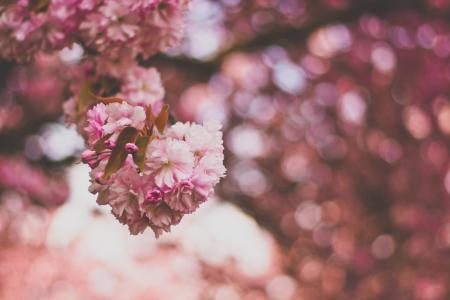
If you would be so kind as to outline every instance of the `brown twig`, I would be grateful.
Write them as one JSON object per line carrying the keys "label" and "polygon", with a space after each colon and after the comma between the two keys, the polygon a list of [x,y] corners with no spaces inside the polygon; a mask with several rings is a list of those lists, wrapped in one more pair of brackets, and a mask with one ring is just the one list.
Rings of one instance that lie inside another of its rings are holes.
{"label": "brown twig", "polygon": [[206,61],[197,60],[186,56],[176,56],[172,57],[162,54],[157,54],[149,59],[140,61],[140,64],[145,66],[163,64],[175,65],[179,67],[209,74],[211,75],[217,71],[226,56],[236,51],[254,51],[274,44],[297,43],[303,43],[315,31],[321,27],[335,23],[351,23],[357,21],[360,16],[367,14],[378,16],[383,16],[404,10],[416,11],[433,16],[440,16],[444,17],[448,16],[448,12],[435,10],[431,10],[424,0],[398,0],[394,1],[390,0],[372,0],[364,1],[358,0],[353,3],[348,10],[340,11],[332,11],[313,19],[299,27],[276,27],[266,33],[258,34],[253,38],[239,42],[221,51],[211,59]]}

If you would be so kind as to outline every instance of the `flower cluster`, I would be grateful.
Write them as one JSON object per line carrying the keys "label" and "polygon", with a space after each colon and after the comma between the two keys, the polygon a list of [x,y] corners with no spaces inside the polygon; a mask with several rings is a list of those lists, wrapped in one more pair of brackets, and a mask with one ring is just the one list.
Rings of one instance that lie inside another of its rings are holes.
{"label": "flower cluster", "polygon": [[82,155],[82,160],[92,168],[90,192],[98,195],[97,202],[102,205],[110,205],[113,214],[122,223],[128,225],[131,234],[141,233],[149,226],[157,237],[164,231],[170,231],[171,225],[178,224],[185,214],[194,212],[199,205],[207,200],[213,191],[214,187],[225,174],[225,168],[223,164],[223,144],[220,124],[212,122],[203,125],[178,122],[166,128],[168,113],[167,105],[162,109],[158,116],[154,116],[149,106],[130,105],[126,101],[125,102],[99,103],[88,110],[85,131],[89,148]]}
{"label": "flower cluster", "polygon": [[202,125],[178,123],[168,126],[169,113],[168,106],[162,103],[165,93],[160,75],[155,68],[144,68],[138,65],[137,56],[146,58],[179,42],[183,31],[183,17],[190,0],[21,0],[13,2],[9,1],[0,6],[0,58],[15,59],[21,61],[32,59],[37,53],[49,53],[68,47],[75,43],[84,48],[86,55],[78,64],[72,66],[67,74],[71,81],[70,89],[74,95],[64,104],[67,121],[76,125],[79,132],[85,139],[88,149],[82,153],[82,160],[91,167],[91,192],[98,195],[97,203],[111,206],[112,212],[121,223],[127,224],[132,234],[142,233],[149,226],[157,236],[179,222],[184,214],[191,213],[212,194],[214,187],[224,175],[222,135],[219,124],[210,123]]}
{"label": "flower cluster", "polygon": [[163,51],[179,42],[182,36],[183,28],[183,16],[188,4],[189,0],[139,0],[135,1],[113,0],[18,0],[6,5],[0,5],[0,57],[8,59],[29,60],[38,52],[43,52],[47,53],[70,46],[74,42],[78,43],[95,52],[101,53],[110,57],[119,57],[123,49],[130,49],[133,56],[140,54],[145,58],[159,51]]}
{"label": "flower cluster", "polygon": [[[88,105],[94,103],[92,97],[86,98],[86,94],[81,91],[86,90],[91,88],[95,85],[99,85],[104,78],[112,79],[118,82],[115,88],[120,91],[117,96],[136,108],[129,108],[136,111],[145,106],[151,106],[154,111],[160,111],[163,105],[163,99],[165,92],[159,72],[154,68],[144,68],[136,65],[135,60],[126,60],[128,66],[122,66],[122,60],[119,66],[115,66],[113,62],[104,58],[99,58],[94,60],[94,65],[89,62],[73,68],[71,76],[72,80],[71,89],[74,95],[65,102],[63,107],[69,123],[75,123],[78,127],[79,133],[84,136],[86,133],[90,136],[88,141],[92,141],[92,136],[95,135],[94,131],[90,132],[84,130],[86,119],[86,112],[84,107],[80,107],[80,103],[84,102]],[[96,114],[96,118],[101,121],[109,113],[102,111],[106,108],[98,107],[89,114]],[[96,76],[87,76],[92,73]],[[86,82],[92,82],[88,86]]]}

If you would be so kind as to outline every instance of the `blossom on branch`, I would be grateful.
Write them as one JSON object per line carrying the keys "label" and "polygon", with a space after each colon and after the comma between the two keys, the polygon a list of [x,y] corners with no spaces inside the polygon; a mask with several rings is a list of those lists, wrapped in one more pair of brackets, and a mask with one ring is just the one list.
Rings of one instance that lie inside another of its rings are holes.
{"label": "blossom on branch", "polygon": [[72,45],[74,42],[84,46],[89,51],[117,59],[123,50],[130,49],[133,57],[141,54],[146,58],[157,52],[162,51],[179,43],[183,35],[184,15],[190,1],[158,0],[135,1],[113,0],[47,0],[25,1],[13,1],[0,7],[0,48],[0,58],[26,61],[34,58],[35,54],[42,52],[51,53]]}
{"label": "blossom on branch", "polygon": [[[149,106],[145,112],[143,106],[133,106],[124,101],[109,103],[99,103],[91,107],[86,113],[88,126],[84,128],[87,138],[88,149],[82,155],[82,161],[92,167],[90,192],[98,195],[97,202],[102,205],[109,205],[114,216],[122,223],[127,225],[131,234],[138,234],[150,227],[158,237],[162,232],[170,231],[170,227],[180,222],[184,214],[193,212],[212,195],[214,187],[225,174],[225,168],[223,164],[223,144],[220,124],[210,122],[203,125],[178,122],[166,128],[167,120],[167,105],[158,116],[154,116]],[[108,102],[106,97],[103,101]]]}

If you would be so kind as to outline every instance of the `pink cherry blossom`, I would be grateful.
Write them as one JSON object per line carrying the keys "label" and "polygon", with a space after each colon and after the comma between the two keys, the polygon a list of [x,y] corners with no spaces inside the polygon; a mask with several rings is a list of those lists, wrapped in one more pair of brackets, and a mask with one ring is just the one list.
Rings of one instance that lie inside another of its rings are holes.
{"label": "pink cherry blossom", "polygon": [[82,162],[88,164],[91,168],[95,168],[97,165],[97,152],[95,151],[90,150],[86,150],[81,154],[81,158]]}
{"label": "pink cherry blossom", "polygon": [[[112,103],[105,106],[105,112],[107,116],[106,122],[102,125],[102,129],[104,134],[111,134],[118,133],[124,128],[128,126],[134,127],[138,129],[142,129],[145,124],[146,115],[145,111],[142,107],[138,106],[131,106],[125,102],[120,103]],[[98,106],[103,104],[99,104],[90,110],[94,109]],[[88,113],[88,122],[90,121],[89,112]]]}
{"label": "pink cherry blossom", "polygon": [[[223,163],[222,141],[217,139],[220,134],[218,127],[186,123],[176,123],[160,134],[148,146],[145,159],[145,167],[142,174],[135,164],[131,154],[128,155],[124,165],[108,179],[104,179],[104,171],[111,149],[104,150],[99,153],[89,150],[82,153],[82,161],[92,166],[90,191],[98,194],[97,202],[102,205],[109,205],[114,216],[122,223],[127,225],[131,234],[137,234],[143,232],[149,226],[157,237],[164,232],[170,231],[171,226],[179,223],[185,214],[194,212],[200,205],[208,199],[213,192],[214,187],[225,174]],[[117,109],[108,109],[109,105],[116,107],[119,103],[105,105],[101,111],[106,113],[106,123],[98,122],[103,129],[110,119],[115,119],[109,113],[117,113]],[[198,134],[193,145],[202,145],[194,148],[185,140],[194,134]],[[129,153],[133,153],[139,149],[135,143],[127,143],[125,148],[130,148]],[[97,111],[91,111],[88,120],[94,122]],[[108,140],[112,149],[116,146],[112,140]],[[200,157],[195,153],[200,150],[204,152]],[[207,141],[200,142],[203,138]]]}
{"label": "pink cherry blossom", "polygon": [[104,3],[97,9],[99,10],[90,14],[85,19],[80,25],[80,29],[89,46],[93,47],[101,51],[103,51],[112,46],[118,42],[126,42],[134,37],[139,28],[137,25],[138,21],[138,16],[129,13],[129,5],[124,1],[104,1]]}
{"label": "pink cherry blossom", "polygon": [[196,166],[196,173],[199,174],[201,173],[203,177],[207,176],[216,184],[220,178],[224,177],[225,172],[226,170],[223,164],[224,157],[222,152],[218,153],[210,153],[202,157],[198,162]]}
{"label": "pink cherry blossom", "polygon": [[[85,140],[87,148],[81,155],[81,161],[91,167],[89,192],[97,195],[97,204],[109,206],[113,215],[123,224],[127,225],[131,234],[141,233],[150,227],[157,237],[164,232],[170,231],[171,226],[179,223],[184,214],[191,213],[212,194],[214,187],[224,175],[222,134],[220,125],[182,123],[178,122],[164,130],[147,120],[146,108],[151,107],[154,114],[159,115],[165,94],[160,75],[156,69],[140,67],[136,59],[138,55],[145,59],[159,51],[163,51],[181,41],[184,24],[184,15],[189,4],[189,0],[55,0],[39,3],[22,0],[5,4],[0,13],[0,57],[21,60],[29,60],[41,53],[51,54],[66,47],[70,57],[74,42],[82,56],[73,65],[61,51],[61,60],[72,65],[67,75],[71,78],[70,90],[73,94],[64,105],[67,123],[74,124]],[[107,102],[89,103],[95,98],[85,98],[86,91],[98,92],[100,96],[111,96],[125,100],[111,103]],[[123,135],[118,139],[123,129],[132,127],[136,135]],[[149,143],[144,149],[142,142],[148,138]]]}
{"label": "pink cherry blossom", "polygon": [[160,51],[164,51],[168,48],[173,47],[181,41],[184,33],[184,15],[188,7],[189,1],[182,1],[162,0],[158,2],[157,9],[151,11],[145,19],[146,24],[139,33],[140,46],[140,51],[145,59],[157,52]]}
{"label": "pink cherry blossom", "polygon": [[102,103],[96,105],[91,109],[87,113],[87,122],[88,124],[85,129],[88,136],[88,142],[93,144],[104,135],[105,131],[103,127],[105,124],[108,116],[106,112],[106,105]]}
{"label": "pink cherry blossom", "polygon": [[[108,179],[103,178],[104,171],[111,149],[104,150],[99,153],[89,150],[82,153],[82,161],[92,166],[90,191],[98,194],[97,203],[111,206],[112,212],[120,222],[128,225],[131,234],[137,234],[150,227],[158,237],[162,232],[170,231],[170,227],[180,222],[184,214],[194,212],[200,205],[208,199],[213,192],[214,187],[225,174],[223,163],[222,141],[218,138],[221,134],[218,126],[203,125],[178,122],[166,129],[163,133],[158,135],[148,146],[145,159],[145,167],[142,174],[129,154],[124,165]],[[133,143],[127,143],[125,148],[130,148],[129,153],[138,151],[138,146]],[[106,124],[112,118],[109,113],[117,110],[107,110],[110,105],[104,105],[106,116]],[[91,111],[89,120],[95,120],[95,111]],[[117,147],[112,140],[108,140],[111,144],[111,148]],[[192,140],[192,146],[187,142],[188,138]],[[197,155],[197,151],[202,151],[202,156]],[[106,126],[100,122],[100,129]],[[200,135],[194,138],[194,134]]]}
{"label": "pink cherry blossom", "polygon": [[149,224],[151,228],[154,232],[156,237],[158,237],[164,232],[170,232],[170,227],[177,224],[181,221],[183,214],[175,211],[171,209],[164,203],[160,203],[159,205],[148,206],[145,212],[145,214],[149,220]]}
{"label": "pink cherry blossom", "polygon": [[161,139],[152,142],[149,146],[147,153],[148,157],[146,164],[147,168],[146,173],[154,176],[156,185],[161,188],[166,187],[173,187],[175,183],[191,176],[194,164],[194,157],[187,143],[183,141],[171,139]]}
{"label": "pink cherry blossom", "polygon": [[169,192],[165,198],[165,201],[170,208],[176,211],[184,213],[191,213],[203,202],[207,200],[207,197],[197,192],[193,183],[187,180],[176,184],[173,189]]}
{"label": "pink cherry blossom", "polygon": [[135,0],[131,7],[133,11],[134,10],[140,10],[147,11],[145,10],[150,9],[152,10],[156,8],[162,1],[163,0]]}
{"label": "pink cherry blossom", "polygon": [[[185,15],[189,0],[142,0],[138,1],[112,0],[53,0],[37,12],[24,0],[7,6],[0,14],[0,36],[5,36],[5,43],[0,51],[0,56],[9,55],[17,59],[16,51],[20,52],[23,60],[31,58],[38,52],[51,52],[71,45],[74,41],[84,48],[87,58],[71,68],[68,75],[72,78],[70,89],[73,95],[64,105],[68,123],[76,125],[77,129],[85,139],[87,148],[81,155],[81,161],[91,167],[89,192],[97,195],[97,204],[109,206],[113,215],[123,224],[127,225],[131,234],[141,233],[150,227],[157,237],[164,232],[170,231],[171,226],[179,223],[184,214],[191,213],[212,194],[214,187],[224,175],[222,133],[218,124],[177,123],[163,130],[148,124],[146,110],[149,105],[157,116],[162,108],[165,93],[160,75],[155,68],[144,68],[138,65],[135,57],[140,54],[144,59],[158,51],[163,51],[181,40]],[[101,97],[106,95],[125,99],[121,102],[91,104],[80,102],[86,90],[99,90]],[[128,127],[135,128],[137,135],[127,140],[117,140],[121,132]],[[140,152],[142,145],[136,138],[152,137],[144,153]],[[141,159],[143,154],[143,167],[137,159]],[[111,91],[118,91],[113,96]]]}
{"label": "pink cherry blossom", "polygon": [[177,122],[167,130],[167,135],[176,139],[185,140],[188,144],[192,152],[194,152],[199,158],[209,153],[219,153],[223,152],[223,143],[221,129],[221,125],[216,122],[208,122],[203,125]]}
{"label": "pink cherry blossom", "polygon": [[104,204],[108,203],[107,198],[107,193],[101,193],[104,191],[108,189],[107,182],[103,182],[97,179],[102,177],[103,176],[105,167],[107,163],[107,160],[100,160],[99,163],[94,166],[89,173],[90,179],[90,183],[91,183],[88,189],[90,193],[94,194],[98,194],[97,201],[98,204]]}
{"label": "pink cherry blossom", "polygon": [[[141,190],[141,176],[137,173],[135,168],[130,164],[128,164],[121,169],[120,172],[116,173],[107,190],[108,204],[110,204],[114,213],[120,216],[125,212],[129,210],[130,203],[134,202],[138,203],[138,198],[141,197],[142,199]],[[131,208],[130,212],[133,210]]]}
{"label": "pink cherry blossom", "polygon": [[175,124],[166,129],[165,134],[168,137],[176,139],[183,140],[187,131],[190,127],[190,124],[188,123],[176,122]]}
{"label": "pink cherry blossom", "polygon": [[211,124],[210,127],[202,126],[198,124],[191,124],[191,126],[187,129],[184,137],[193,152],[200,157],[208,153],[213,152],[222,152],[223,148],[222,135],[220,131],[220,127],[218,127],[214,124]]}
{"label": "pink cherry blossom", "polygon": [[132,14],[129,14],[129,1],[105,1],[105,4],[98,9],[103,17],[100,24],[106,28],[106,36],[113,41],[121,41],[123,42],[129,39],[134,37],[139,28],[137,25],[138,17]]}
{"label": "pink cherry blossom", "polygon": [[123,79],[126,78],[128,73],[134,72],[134,68],[139,68],[135,59],[132,49],[127,48],[123,48],[115,49],[113,48],[106,51],[103,55],[95,57],[95,70],[98,75],[104,75],[111,76],[115,78]]}
{"label": "pink cherry blossom", "polygon": [[133,57],[141,53],[146,58],[159,51],[163,51],[181,41],[184,24],[184,14],[188,1],[147,0],[137,1],[115,0],[53,0],[46,3],[36,11],[33,5],[29,5],[29,1],[9,1],[1,7],[0,16],[0,57],[22,61],[31,60],[38,52],[52,53],[70,45],[75,41],[87,47],[91,51],[113,58],[120,58],[120,52],[125,49],[129,49]]}

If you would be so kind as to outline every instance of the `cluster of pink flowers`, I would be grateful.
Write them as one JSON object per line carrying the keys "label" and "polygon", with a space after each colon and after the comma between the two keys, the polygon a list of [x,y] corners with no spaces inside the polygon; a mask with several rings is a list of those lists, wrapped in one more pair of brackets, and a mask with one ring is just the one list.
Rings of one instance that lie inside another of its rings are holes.
{"label": "cluster of pink flowers", "polygon": [[134,1],[120,0],[20,0],[0,5],[0,58],[26,60],[32,58],[38,51],[47,53],[70,46],[75,42],[85,46],[90,49],[111,57],[118,57],[123,49],[130,49],[133,55],[141,54],[145,59],[156,52],[165,50],[174,45],[182,38],[183,26],[183,16],[190,0],[138,0]]}
{"label": "cluster of pink flowers", "polygon": [[[224,175],[222,134],[220,124],[208,123],[202,125],[186,123],[168,125],[169,111],[163,102],[165,93],[160,75],[155,68],[143,68],[137,64],[137,55],[144,59],[181,41],[184,24],[183,16],[189,4],[189,0],[22,0],[0,5],[0,58],[14,59],[23,61],[33,58],[36,53],[49,53],[77,43],[84,48],[86,55],[80,63],[71,67],[68,76],[71,80],[70,88],[73,95],[64,105],[67,121],[76,125],[79,132],[85,139],[88,149],[82,153],[82,161],[91,167],[91,192],[98,195],[97,202],[102,205],[109,205],[115,217],[122,223],[128,225],[131,234],[139,234],[149,226],[157,236],[170,230],[171,225],[179,223],[184,214],[191,213],[211,195],[215,186]],[[93,93],[106,96],[115,95],[111,97],[96,97]]]}
{"label": "cluster of pink flowers", "polygon": [[[212,194],[214,187],[225,174],[225,168],[223,164],[223,144],[220,124],[212,122],[203,125],[177,122],[177,123],[161,130],[148,123],[149,119],[143,106],[134,106],[125,102],[105,104],[99,103],[88,110],[85,131],[88,137],[89,149],[82,153],[82,160],[92,168],[90,192],[98,195],[97,202],[102,205],[110,205],[113,214],[122,223],[128,225],[131,234],[141,233],[149,226],[157,237],[164,231],[169,232],[171,226],[179,223],[184,214],[191,213]],[[122,151],[124,155],[123,165],[109,177],[106,173],[108,165],[114,158],[114,152]],[[121,133],[128,128],[134,128],[137,135],[129,140],[121,140]],[[140,135],[150,137],[148,145],[140,145],[137,141]],[[140,150],[144,153],[144,160],[140,168],[135,160]]]}
{"label": "cluster of pink flowers", "polygon": [[[78,127],[80,134],[85,135],[84,127],[84,123],[86,116],[84,113],[80,115],[77,109],[77,104],[80,100],[80,91],[83,85],[86,81],[98,79],[97,77],[90,78],[84,73],[91,73],[93,68],[99,76],[107,76],[118,81],[120,85],[119,89],[120,91],[116,96],[126,101],[129,105],[151,106],[154,111],[158,111],[162,108],[165,92],[159,72],[154,68],[144,68],[136,65],[135,60],[120,60],[118,65],[104,58],[100,57],[94,60],[94,66],[90,65],[91,61],[87,63],[88,70],[85,70],[86,65],[81,65],[73,69],[72,79],[71,88],[74,95],[64,103],[64,111],[68,119],[69,123],[75,123]],[[121,66],[125,61],[129,65]]]}

